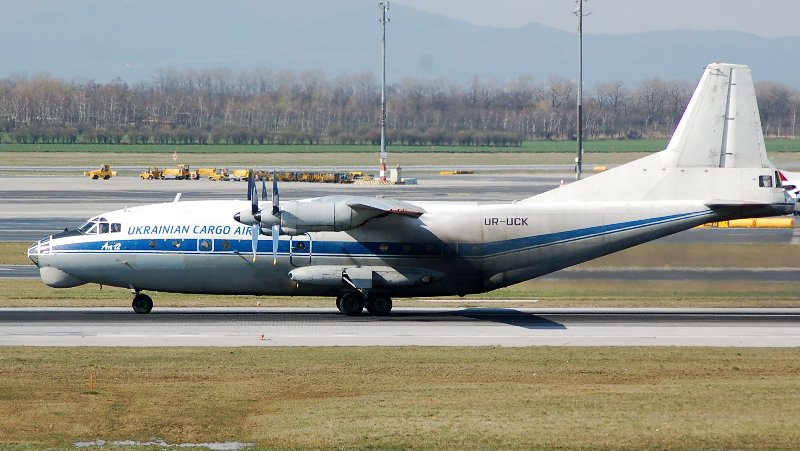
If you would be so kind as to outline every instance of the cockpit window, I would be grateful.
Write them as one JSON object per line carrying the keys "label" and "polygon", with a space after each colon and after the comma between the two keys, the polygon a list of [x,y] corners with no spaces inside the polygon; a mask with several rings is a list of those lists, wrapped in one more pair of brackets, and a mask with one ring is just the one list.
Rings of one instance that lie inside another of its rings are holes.
{"label": "cockpit window", "polygon": [[122,228],[120,223],[110,223],[103,217],[97,217],[89,219],[89,220],[77,229],[81,234],[100,234],[121,232]]}

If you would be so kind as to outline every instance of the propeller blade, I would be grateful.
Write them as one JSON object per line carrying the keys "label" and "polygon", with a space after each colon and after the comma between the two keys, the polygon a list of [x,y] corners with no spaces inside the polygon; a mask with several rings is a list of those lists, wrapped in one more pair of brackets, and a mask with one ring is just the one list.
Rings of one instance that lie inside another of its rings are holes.
{"label": "propeller blade", "polygon": [[252,261],[255,262],[257,254],[256,254],[259,235],[260,233],[260,226],[261,225],[258,224],[251,226],[252,238],[252,250],[253,256]]}
{"label": "propeller blade", "polygon": [[279,196],[277,180],[276,173],[273,173],[273,197],[272,202],[273,200],[272,213],[273,215],[277,215],[280,211],[279,200]]}
{"label": "propeller blade", "polygon": [[268,199],[268,194],[267,190],[266,183],[265,179],[262,177],[262,187],[261,200],[263,201],[267,201]]}
{"label": "propeller blade", "polygon": [[277,259],[277,251],[279,242],[280,234],[281,229],[280,224],[274,224],[272,227],[272,239],[273,249],[272,247],[273,255],[273,265],[276,265]]}
{"label": "propeller blade", "polygon": [[248,181],[247,190],[247,200],[252,200],[252,191],[254,184],[253,174],[252,170],[248,170],[247,183]]}
{"label": "propeller blade", "polygon": [[257,185],[253,181],[251,196],[250,194],[251,206],[251,213],[255,216],[259,211],[258,202]]}

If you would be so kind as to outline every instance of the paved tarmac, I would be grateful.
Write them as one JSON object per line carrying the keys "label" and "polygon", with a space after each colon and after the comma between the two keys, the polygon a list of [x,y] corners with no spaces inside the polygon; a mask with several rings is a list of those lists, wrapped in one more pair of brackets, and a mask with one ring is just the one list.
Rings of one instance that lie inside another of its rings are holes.
{"label": "paved tarmac", "polygon": [[180,346],[537,346],[719,346],[742,347],[800,347],[800,309],[771,309],[766,311],[751,309],[415,309],[397,308],[389,317],[346,317],[331,309],[290,308],[268,309],[196,308],[158,308],[148,315],[137,315],[128,309],[112,308],[0,308],[0,346],[126,346],[147,347]]}

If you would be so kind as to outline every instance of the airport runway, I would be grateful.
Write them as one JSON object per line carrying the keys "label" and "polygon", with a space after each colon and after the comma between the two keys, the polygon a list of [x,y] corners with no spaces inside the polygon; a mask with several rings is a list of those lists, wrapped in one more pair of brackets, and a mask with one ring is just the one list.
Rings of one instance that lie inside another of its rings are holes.
{"label": "airport runway", "polygon": [[388,317],[346,317],[331,309],[289,308],[272,309],[188,308],[160,308],[147,315],[136,315],[128,309],[112,308],[80,308],[60,309],[0,308],[0,346],[124,346],[147,347],[180,346],[579,346],[720,346],[743,347],[800,347],[800,309],[771,309],[767,311],[749,309],[397,309]]}

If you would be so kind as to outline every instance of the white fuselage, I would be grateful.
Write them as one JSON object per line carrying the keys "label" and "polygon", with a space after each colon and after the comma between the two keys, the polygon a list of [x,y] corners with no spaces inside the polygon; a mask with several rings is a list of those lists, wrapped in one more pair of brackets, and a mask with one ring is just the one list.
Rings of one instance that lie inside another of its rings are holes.
{"label": "white fuselage", "polygon": [[[485,205],[441,202],[415,203],[427,212],[418,218],[394,215],[371,220],[363,226],[346,232],[313,232],[295,236],[281,236],[275,265],[271,253],[271,237],[262,236],[258,243],[258,257],[253,262],[250,228],[235,221],[233,215],[249,206],[245,201],[203,201],[157,204],[104,213],[101,217],[120,231],[101,233],[49,237],[31,248],[30,255],[42,269],[43,280],[52,286],[72,286],[88,282],[135,289],[190,293],[298,295],[333,295],[344,287],[340,284],[311,284],[294,282],[289,276],[290,271],[305,267],[350,268],[367,267],[404,269],[429,278],[425,282],[374,286],[399,297],[415,296],[459,295],[486,291],[516,283],[710,221],[724,219],[727,213],[710,209],[698,201],[645,201],[541,204],[527,203]],[[752,210],[753,216],[767,213]]]}

